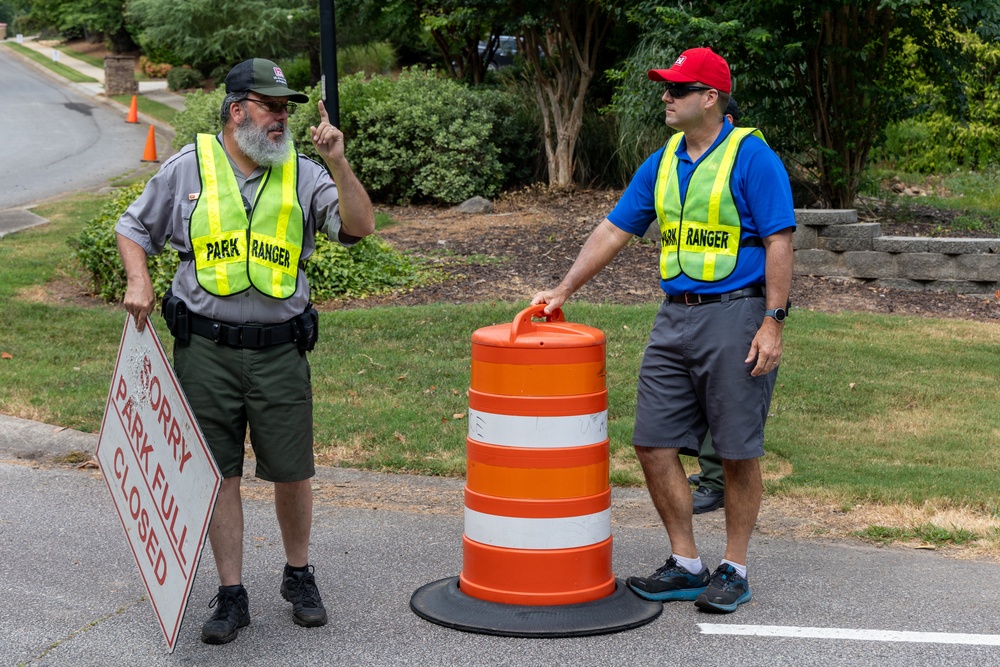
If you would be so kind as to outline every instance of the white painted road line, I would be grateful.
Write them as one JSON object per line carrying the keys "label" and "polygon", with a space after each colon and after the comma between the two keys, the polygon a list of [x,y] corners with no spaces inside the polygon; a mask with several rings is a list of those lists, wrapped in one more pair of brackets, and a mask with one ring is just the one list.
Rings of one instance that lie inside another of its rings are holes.
{"label": "white painted road line", "polygon": [[708,634],[829,639],[896,642],[955,644],[1000,646],[1000,635],[929,632],[896,631],[863,629],[779,626],[706,624],[698,624],[701,634]]}

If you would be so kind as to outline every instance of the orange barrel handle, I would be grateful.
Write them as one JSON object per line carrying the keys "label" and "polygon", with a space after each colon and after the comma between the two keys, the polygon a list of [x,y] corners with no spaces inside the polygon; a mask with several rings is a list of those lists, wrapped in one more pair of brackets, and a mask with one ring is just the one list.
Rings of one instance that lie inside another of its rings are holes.
{"label": "orange barrel handle", "polygon": [[538,304],[529,307],[519,312],[514,319],[511,327],[510,342],[512,343],[516,341],[517,337],[535,329],[533,319],[537,317],[545,317],[545,321],[550,322],[565,322],[565,317],[563,311],[558,308],[552,313],[547,315],[543,312],[547,304]]}

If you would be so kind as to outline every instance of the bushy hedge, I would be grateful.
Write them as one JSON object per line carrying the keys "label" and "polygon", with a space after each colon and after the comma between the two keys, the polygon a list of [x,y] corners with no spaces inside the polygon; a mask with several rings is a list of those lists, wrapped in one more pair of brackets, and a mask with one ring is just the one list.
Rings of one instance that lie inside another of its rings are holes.
{"label": "bushy hedge", "polygon": [[[418,259],[406,256],[375,236],[366,237],[349,249],[327,239],[325,235],[316,236],[316,249],[307,264],[306,272],[310,283],[312,300],[317,303],[338,297],[360,298],[384,292],[426,284],[437,279],[437,274]],[[74,241],[79,259],[92,278],[93,292],[109,303],[119,303],[123,298],[128,282],[118,254],[114,225],[128,207],[142,192],[144,184],[140,183],[119,190],[110,195],[99,214],[87,223],[81,233]],[[179,262],[178,254],[168,244],[160,254],[148,258],[147,262],[155,294],[161,297],[169,287]]]}
{"label": "bushy hedge", "polygon": [[1000,163],[1000,128],[993,124],[976,121],[963,123],[944,113],[937,112],[920,119],[909,119],[887,127],[884,144],[872,154],[876,160],[891,162],[898,170],[914,173],[945,173],[960,168],[971,170],[980,170]]}
{"label": "bushy hedge", "polygon": [[166,74],[168,88],[172,91],[199,88],[202,84],[204,76],[200,70],[195,69],[188,67],[173,67]]}
{"label": "bushy hedge", "polygon": [[[397,203],[414,201],[455,203],[474,196],[492,197],[505,187],[527,181],[532,175],[538,142],[536,124],[515,95],[496,88],[470,88],[432,72],[407,69],[396,79],[380,75],[367,80],[360,73],[339,81],[340,121],[347,138],[347,158],[374,200]],[[315,156],[309,137],[309,126],[318,124],[318,90],[313,88],[309,104],[292,118],[290,125],[300,151]]]}
{"label": "bushy hedge", "polygon": [[175,132],[175,136],[172,143],[174,149],[178,150],[187,144],[194,142],[196,133],[204,133],[217,134],[222,131],[222,124],[220,116],[221,105],[225,96],[225,88],[219,88],[211,92],[195,91],[185,96],[185,106],[184,110],[175,115],[172,122]]}
{"label": "bushy hedge", "polygon": [[[118,255],[116,234],[114,228],[119,218],[144,189],[144,183],[139,183],[118,190],[110,195],[98,215],[87,223],[75,241],[77,256],[90,275],[94,293],[107,302],[116,303],[122,301],[127,285],[126,275]],[[158,255],[149,258],[147,262],[155,294],[161,297],[169,287],[179,262],[178,254],[168,246]]]}
{"label": "bushy hedge", "polygon": [[[398,79],[379,75],[368,80],[360,73],[339,81],[340,123],[347,138],[347,158],[373,200],[394,203],[416,201],[452,204],[476,195],[489,198],[501,191],[535,181],[540,151],[537,110],[521,91],[481,87],[473,89],[429,71],[405,70]],[[197,91],[187,96],[185,109],[174,118],[176,150],[192,141],[196,131],[217,133],[222,129],[219,112],[225,91],[219,90],[208,93]],[[319,160],[310,140],[309,128],[319,124],[318,87],[306,90],[311,102],[301,105],[288,122],[298,151]]]}

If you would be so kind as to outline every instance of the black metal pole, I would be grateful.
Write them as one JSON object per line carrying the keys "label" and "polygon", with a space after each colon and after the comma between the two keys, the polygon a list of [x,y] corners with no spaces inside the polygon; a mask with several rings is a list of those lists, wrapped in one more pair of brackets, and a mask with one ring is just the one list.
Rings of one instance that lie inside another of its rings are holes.
{"label": "black metal pole", "polygon": [[321,68],[322,73],[321,84],[321,95],[332,125],[339,128],[339,104],[337,70],[337,53],[335,23],[335,5],[334,0],[320,0]]}

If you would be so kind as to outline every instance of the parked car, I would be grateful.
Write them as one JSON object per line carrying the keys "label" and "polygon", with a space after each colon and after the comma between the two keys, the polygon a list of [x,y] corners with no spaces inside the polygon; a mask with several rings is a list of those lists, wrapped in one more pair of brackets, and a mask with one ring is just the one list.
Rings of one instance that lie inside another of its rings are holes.
{"label": "parked car", "polygon": [[[500,36],[498,45],[490,61],[486,64],[488,69],[493,70],[497,70],[512,65],[517,52],[518,45],[516,37],[512,36]],[[480,56],[485,58],[486,50],[487,52],[488,42],[480,41],[478,47]]]}

